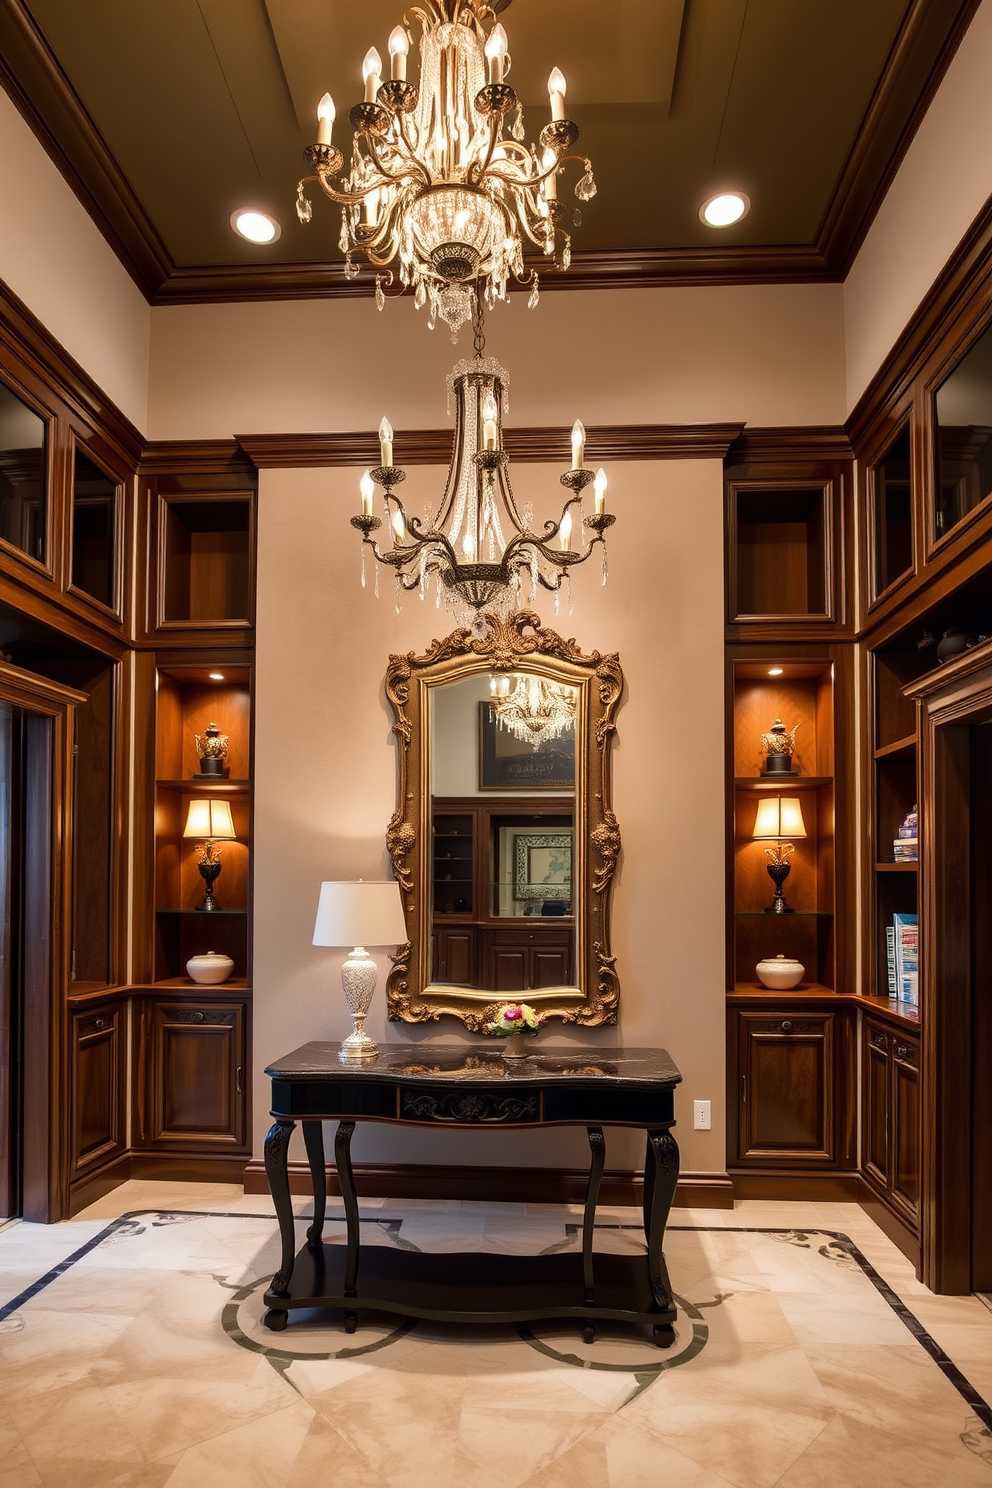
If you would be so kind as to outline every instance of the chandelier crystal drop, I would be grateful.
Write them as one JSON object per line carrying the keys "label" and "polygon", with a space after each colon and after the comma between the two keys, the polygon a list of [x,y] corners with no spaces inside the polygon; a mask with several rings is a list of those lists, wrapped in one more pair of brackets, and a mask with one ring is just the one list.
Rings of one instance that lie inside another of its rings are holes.
{"label": "chandelier crystal drop", "polygon": [[400,25],[389,36],[390,78],[383,82],[380,54],[372,47],[364,61],[365,97],[348,114],[354,132],[348,173],[342,151],[331,143],[336,110],[328,93],[318,103],[318,141],[303,152],[309,174],[298,184],[297,211],[301,222],[310,222],[313,208],[305,190],[314,183],[343,210],[340,243],[349,279],[358,272],[357,258],[385,271],[376,276],[380,309],[386,288],[414,289],[416,305],[430,304],[431,322],[444,318],[454,337],[473,314],[473,296],[481,296],[490,307],[505,296],[511,280],[530,285],[529,305],[537,302],[538,274],[524,265],[524,247],[531,246],[560,269],[567,269],[572,249],[564,224],[579,217],[558,200],[558,175],[565,162],[578,161],[584,170],[574,190],[579,200],[590,200],[597,192],[589,159],[568,153],[579,137],[578,127],[564,116],[565,80],[556,66],[549,77],[550,120],[542,127],[537,144],[526,145],[520,102],[505,78],[510,69],[506,33],[488,0],[425,0],[407,13],[421,25],[419,85],[406,80],[410,34]]}
{"label": "chandelier crystal drop", "polygon": [[[485,611],[504,617],[524,603],[533,603],[540,587],[557,595],[564,579],[600,545],[605,549],[605,534],[616,518],[605,510],[606,475],[585,465],[585,430],[578,420],[571,431],[571,467],[558,477],[567,494],[557,520],[549,519],[535,532],[530,506],[519,507],[513,494],[502,436],[504,411],[508,406],[508,374],[496,359],[484,356],[482,311],[476,307],[475,357],[461,360],[447,377],[448,409],[454,412],[453,450],[446,486],[437,510],[429,510],[423,518],[408,515],[397,492],[407,473],[393,462],[393,430],[384,418],[380,426],[380,466],[365,472],[360,481],[362,512],[350,520],[378,562],[394,569],[398,602],[404,591],[418,590],[422,600],[433,585],[457,621],[482,635]],[[583,492],[594,485],[594,510],[580,521]],[[376,484],[383,490],[385,521],[372,512]],[[375,535],[381,530],[392,545],[381,549]]]}
{"label": "chandelier crystal drop", "polygon": [[575,723],[577,690],[534,674],[511,674],[492,677],[490,682],[491,704],[496,723],[518,739],[531,745],[536,752],[546,741],[557,738]]}

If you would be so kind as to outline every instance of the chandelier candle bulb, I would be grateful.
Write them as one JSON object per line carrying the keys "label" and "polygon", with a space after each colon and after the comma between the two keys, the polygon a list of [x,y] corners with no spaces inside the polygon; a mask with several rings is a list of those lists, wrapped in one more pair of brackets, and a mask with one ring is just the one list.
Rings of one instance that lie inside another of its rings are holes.
{"label": "chandelier candle bulb", "polygon": [[377,93],[380,85],[382,65],[380,56],[376,48],[372,46],[367,53],[363,62],[363,77],[365,84],[365,102],[370,103],[375,102]]}
{"label": "chandelier candle bulb", "polygon": [[550,74],[548,83],[552,122],[563,121],[565,117],[564,105],[566,90],[566,81],[559,68],[555,67]]}
{"label": "chandelier candle bulb", "polygon": [[573,425],[571,434],[572,456],[572,470],[579,470],[584,468],[585,429],[581,421],[577,419]]}
{"label": "chandelier candle bulb", "polygon": [[568,553],[570,547],[572,528],[572,515],[570,510],[566,509],[562,517],[559,527],[559,534],[561,550]]}
{"label": "chandelier candle bulb", "polygon": [[507,47],[507,35],[502,25],[498,23],[493,27],[484,49],[488,64],[488,83],[493,84],[499,84],[503,82],[505,59]]}
{"label": "chandelier candle bulb", "polygon": [[552,172],[544,182],[543,189],[546,200],[550,202],[557,199],[557,172],[551,168],[556,165],[557,157],[553,150],[547,149],[544,153],[542,161],[542,168]]}
{"label": "chandelier candle bulb", "polygon": [[392,466],[393,456],[393,429],[384,415],[379,426],[380,456],[382,466],[387,468]]}
{"label": "chandelier candle bulb", "polygon": [[604,469],[601,467],[597,470],[594,485],[594,511],[596,516],[603,515],[605,507],[605,494],[607,487],[607,477]]}
{"label": "chandelier candle bulb", "polygon": [[329,93],[325,92],[319,102],[317,109],[318,130],[317,141],[318,145],[331,145],[332,129],[336,114],[334,103]]}
{"label": "chandelier candle bulb", "polygon": [[497,422],[498,410],[495,400],[490,393],[484,401],[482,410],[483,416],[483,448],[487,450],[496,450],[498,446],[497,440],[498,436]]}
{"label": "chandelier candle bulb", "polygon": [[390,34],[388,46],[391,62],[391,80],[406,82],[407,56],[409,49],[409,38],[403,26],[396,26]]}
{"label": "chandelier candle bulb", "polygon": [[372,500],[374,492],[374,483],[371,477],[370,470],[366,469],[360,481],[360,488],[362,503],[362,517],[368,517],[372,516]]}

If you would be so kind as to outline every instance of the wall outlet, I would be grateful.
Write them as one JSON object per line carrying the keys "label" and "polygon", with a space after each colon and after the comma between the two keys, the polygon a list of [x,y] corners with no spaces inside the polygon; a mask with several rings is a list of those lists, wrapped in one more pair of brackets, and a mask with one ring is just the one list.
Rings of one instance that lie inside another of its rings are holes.
{"label": "wall outlet", "polygon": [[711,1102],[707,1100],[697,1100],[693,1101],[694,1130],[711,1130]]}

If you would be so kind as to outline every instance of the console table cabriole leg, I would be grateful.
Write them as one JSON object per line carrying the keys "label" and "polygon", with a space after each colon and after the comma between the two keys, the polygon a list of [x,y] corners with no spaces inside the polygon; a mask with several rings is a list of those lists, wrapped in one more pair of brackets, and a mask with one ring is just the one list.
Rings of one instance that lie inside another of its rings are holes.
{"label": "console table cabriole leg", "polygon": [[273,1278],[270,1293],[287,1297],[295,1259],[295,1226],[289,1184],[287,1159],[290,1138],[296,1124],[292,1119],[279,1118],[267,1134],[264,1146],[264,1162],[267,1180],[276,1213],[281,1241],[281,1265]]}
{"label": "console table cabriole leg", "polygon": [[649,1276],[654,1301],[660,1310],[669,1310],[672,1306],[672,1292],[663,1250],[664,1234],[675,1194],[679,1169],[679,1149],[670,1131],[648,1131],[645,1167],[645,1195]]}
{"label": "console table cabriole leg", "polygon": [[354,1121],[341,1121],[338,1125],[334,1142],[335,1161],[341,1190],[346,1219],[347,1249],[344,1288],[345,1295],[350,1297],[356,1294],[357,1277],[359,1260],[359,1215],[350,1154],[350,1144],[355,1125]]}
{"label": "console table cabriole leg", "polygon": [[[594,1305],[593,1245],[596,1210],[605,1161],[605,1140],[602,1128],[597,1126],[588,1126],[587,1133],[591,1156],[590,1169],[583,1216],[582,1243],[584,1302],[588,1308]],[[595,1334],[594,1326],[590,1321],[583,1325],[583,1338],[586,1343],[593,1343]]]}
{"label": "console table cabriole leg", "polygon": [[314,1204],[313,1221],[307,1231],[308,1245],[320,1247],[326,1211],[326,1178],[323,1135],[323,1127],[321,1121],[304,1121],[303,1131],[311,1177]]}

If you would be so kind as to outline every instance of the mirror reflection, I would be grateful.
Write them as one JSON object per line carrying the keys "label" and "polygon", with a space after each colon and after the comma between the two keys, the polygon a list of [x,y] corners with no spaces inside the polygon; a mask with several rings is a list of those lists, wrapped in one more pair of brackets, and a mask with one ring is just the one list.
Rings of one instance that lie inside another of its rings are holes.
{"label": "mirror reflection", "polygon": [[0,381],[0,539],[40,562],[45,561],[46,491],[46,426],[43,420],[8,387]]}
{"label": "mirror reflection", "polygon": [[990,328],[975,344],[937,391],[934,402],[936,473],[935,535],[940,537],[950,530],[992,492],[992,332]]}
{"label": "mirror reflection", "polygon": [[576,770],[575,727],[577,688],[522,668],[511,673],[479,673],[430,688],[431,856],[431,936],[429,980],[436,984],[517,994],[538,989],[575,987],[578,975],[572,886],[577,880],[575,816]]}

